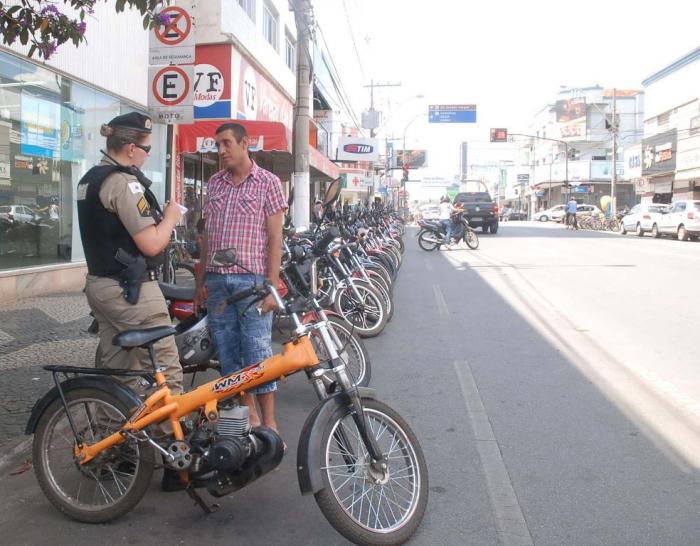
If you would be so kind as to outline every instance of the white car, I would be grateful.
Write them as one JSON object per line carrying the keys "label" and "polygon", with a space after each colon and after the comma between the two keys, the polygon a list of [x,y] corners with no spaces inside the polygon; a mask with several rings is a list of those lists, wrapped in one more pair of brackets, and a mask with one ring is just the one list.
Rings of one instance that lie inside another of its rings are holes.
{"label": "white car", "polygon": [[422,218],[428,220],[438,220],[440,212],[439,206],[430,206],[424,208],[421,212]]}
{"label": "white car", "polygon": [[685,241],[689,239],[695,239],[700,236],[700,200],[682,200],[672,203],[670,210],[662,215],[658,223],[656,234],[652,226],[652,235],[671,235],[677,237],[678,240]]}
{"label": "white car", "polygon": [[21,205],[11,205],[7,206],[0,206],[0,217],[11,222],[27,223],[34,222],[38,219],[37,215],[28,207]]}
{"label": "white car", "polygon": [[563,205],[557,205],[543,211],[538,212],[533,215],[533,220],[545,222],[550,220],[561,221],[566,213],[566,206],[562,204]]}
{"label": "white car", "polygon": [[601,209],[594,205],[584,204],[578,204],[577,207],[577,217],[586,216],[590,216],[600,214],[602,213]]}
{"label": "white car", "polygon": [[632,232],[639,236],[643,236],[645,233],[655,231],[658,237],[658,225],[664,213],[669,211],[671,205],[652,203],[643,203],[635,205],[622,219],[621,222],[620,233],[625,234]]}

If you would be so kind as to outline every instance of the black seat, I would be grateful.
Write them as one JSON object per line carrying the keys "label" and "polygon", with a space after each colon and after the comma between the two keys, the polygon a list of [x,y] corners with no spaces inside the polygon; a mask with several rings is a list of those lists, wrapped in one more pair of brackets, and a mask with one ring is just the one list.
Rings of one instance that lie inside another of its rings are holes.
{"label": "black seat", "polygon": [[165,298],[171,300],[188,300],[190,301],[194,299],[195,290],[194,287],[184,287],[173,284],[159,282],[159,286]]}
{"label": "black seat", "polygon": [[172,326],[159,326],[151,328],[136,330],[130,330],[124,331],[114,336],[112,343],[121,347],[129,348],[145,346],[162,338],[176,334],[176,328]]}

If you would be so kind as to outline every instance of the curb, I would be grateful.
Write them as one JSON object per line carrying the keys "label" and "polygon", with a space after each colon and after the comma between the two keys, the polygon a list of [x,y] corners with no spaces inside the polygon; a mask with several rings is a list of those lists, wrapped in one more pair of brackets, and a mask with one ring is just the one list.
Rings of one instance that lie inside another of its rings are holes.
{"label": "curb", "polygon": [[29,456],[31,452],[32,438],[28,437],[20,441],[13,446],[3,449],[4,453],[0,458],[0,473],[4,473],[12,466],[17,463],[18,460],[24,456]]}

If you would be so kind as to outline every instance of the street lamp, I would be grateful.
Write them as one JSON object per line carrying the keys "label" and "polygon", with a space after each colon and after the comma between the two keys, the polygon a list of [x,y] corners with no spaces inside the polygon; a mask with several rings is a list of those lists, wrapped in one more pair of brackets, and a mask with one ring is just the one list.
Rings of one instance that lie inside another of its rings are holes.
{"label": "street lamp", "polygon": [[[402,151],[403,157],[402,165],[407,167],[408,163],[408,157],[406,151],[406,134],[411,125],[418,119],[422,117],[426,117],[429,115],[426,113],[422,113],[413,117],[409,122],[404,129],[403,134],[403,147]],[[403,214],[405,217],[406,199],[406,188],[405,190],[406,181],[402,179],[402,197],[401,201],[403,210]]]}

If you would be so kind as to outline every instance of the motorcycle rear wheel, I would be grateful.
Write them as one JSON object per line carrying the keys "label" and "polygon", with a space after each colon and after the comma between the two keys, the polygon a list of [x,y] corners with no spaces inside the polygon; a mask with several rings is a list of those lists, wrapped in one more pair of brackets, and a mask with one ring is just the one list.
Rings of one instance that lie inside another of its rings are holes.
{"label": "motorcycle rear wheel", "polygon": [[381,451],[388,456],[388,470],[381,477],[370,469],[368,452],[362,441],[350,407],[341,407],[331,417],[325,427],[321,444],[321,474],[324,487],[314,495],[318,506],[331,525],[347,539],[357,544],[383,546],[401,545],[412,536],[422,521],[428,502],[428,476],[426,462],[419,442],[407,423],[395,410],[375,399],[365,398],[362,402],[370,433],[375,439]]}
{"label": "motorcycle rear wheel", "polygon": [[437,238],[432,232],[422,231],[418,237],[418,243],[421,249],[428,251],[432,251],[436,249],[440,246],[441,242]]}
{"label": "motorcycle rear wheel", "polygon": [[[155,460],[153,446],[130,439],[101,453],[92,461],[83,465],[78,464],[73,453],[75,440],[69,424],[66,411],[60,399],[56,399],[44,412],[38,423],[33,442],[33,460],[36,477],[42,490],[50,502],[60,511],[75,520],[87,523],[101,523],[113,520],[132,510],[147,492],[153,473]],[[129,418],[132,410],[115,397],[101,390],[84,388],[68,391],[65,395],[69,411],[84,442],[93,443],[112,434]]]}
{"label": "motorcycle rear wheel", "polygon": [[478,236],[475,231],[470,229],[466,229],[464,236],[464,240],[467,246],[471,249],[477,249],[479,245],[479,240]]}

